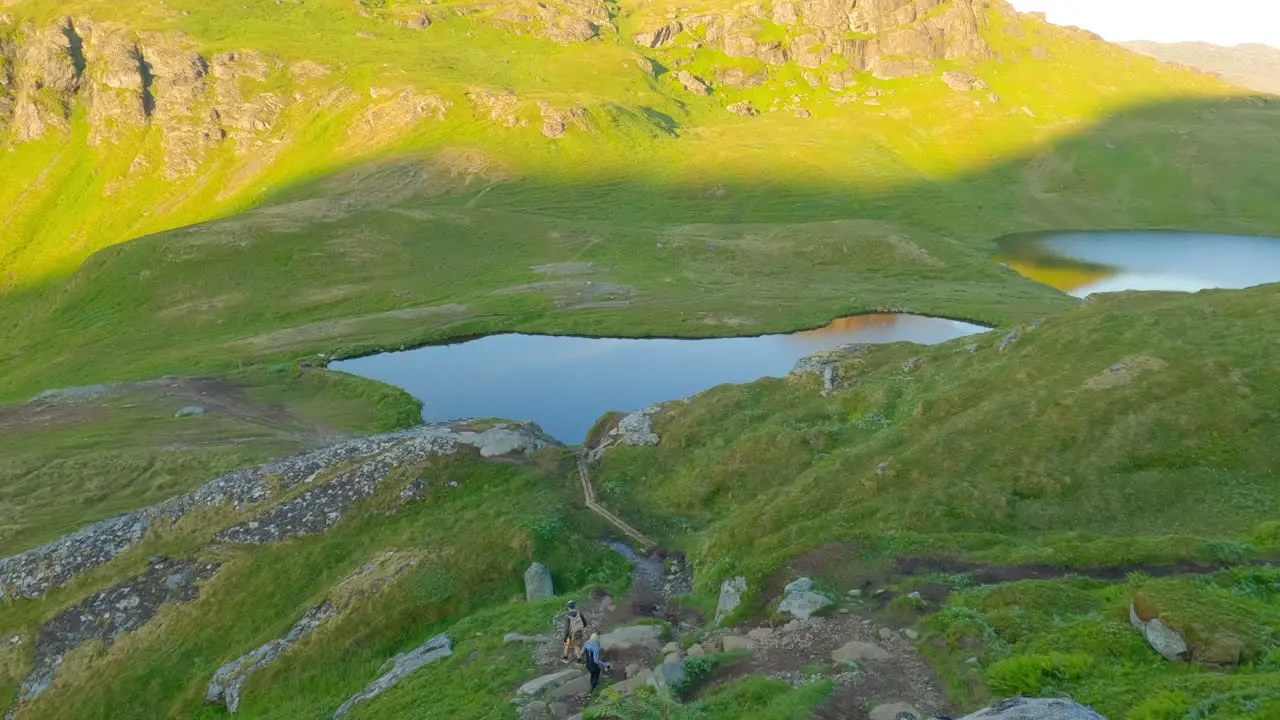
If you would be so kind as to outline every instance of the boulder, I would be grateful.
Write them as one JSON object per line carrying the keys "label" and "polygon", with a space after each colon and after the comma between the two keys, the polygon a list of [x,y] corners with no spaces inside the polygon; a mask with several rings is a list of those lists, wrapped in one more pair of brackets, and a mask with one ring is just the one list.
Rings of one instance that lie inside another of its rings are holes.
{"label": "boulder", "polygon": [[536,696],[555,689],[581,676],[587,676],[581,669],[572,668],[541,676],[526,682],[518,688],[517,694],[524,696]]}
{"label": "boulder", "polygon": [[750,638],[733,635],[727,635],[721,638],[723,652],[750,651],[754,651],[754,643]]}
{"label": "boulder", "polygon": [[860,641],[851,641],[831,652],[832,661],[838,663],[850,663],[862,661],[873,661],[886,660],[891,657],[890,653],[877,644]]}
{"label": "boulder", "polygon": [[1185,641],[1179,633],[1171,628],[1158,618],[1154,618],[1146,623],[1143,629],[1144,636],[1148,643],[1161,655],[1169,661],[1187,660],[1189,656],[1189,650]]}
{"label": "boulder", "polygon": [[953,70],[942,73],[941,80],[953,90],[959,92],[965,92],[973,90],[983,90],[988,89],[988,85],[983,81],[967,71],[959,70]]}
{"label": "boulder", "polygon": [[800,578],[787,585],[785,589],[785,596],[779,604],[779,611],[788,613],[800,620],[806,620],[819,610],[832,604],[831,600],[823,595],[812,591],[813,583],[807,578]]}
{"label": "boulder", "polygon": [[903,701],[875,706],[868,714],[868,720],[924,720],[925,716],[913,706]]}
{"label": "boulder", "polygon": [[709,87],[705,82],[688,71],[684,70],[680,70],[673,74],[675,78],[685,90],[697,95],[708,95],[710,91]]}
{"label": "boulder", "polygon": [[758,114],[758,111],[752,106],[750,102],[746,100],[742,100],[731,104],[725,107],[729,112],[740,116],[749,117]]}
{"label": "boulder", "polygon": [[344,702],[334,713],[334,718],[341,718],[350,712],[355,706],[379,695],[396,684],[414,670],[452,655],[452,642],[447,635],[437,635],[426,643],[410,652],[397,655],[389,662],[390,668],[361,691]]}
{"label": "boulder", "polygon": [[602,652],[607,653],[642,648],[654,653],[658,652],[663,644],[661,640],[662,628],[656,625],[636,625],[617,628],[610,632],[600,636],[599,641]]}
{"label": "boulder", "polygon": [[672,641],[665,644],[661,650],[662,654],[678,653],[680,650],[680,645],[673,641]]}
{"label": "boulder", "polygon": [[558,699],[588,694],[591,690],[590,677],[587,673],[582,673],[550,691],[548,697],[552,699]]}
{"label": "boulder", "polygon": [[527,601],[534,601],[552,597],[555,595],[550,570],[538,562],[533,562],[525,573],[524,578]]}
{"label": "boulder", "polygon": [[668,24],[651,31],[640,33],[633,36],[633,41],[638,45],[651,48],[664,47],[671,44],[683,29],[683,25],[676,20]]}
{"label": "boulder", "polygon": [[701,644],[695,644],[686,649],[686,657],[702,657],[707,653]]}
{"label": "boulder", "polygon": [[686,676],[686,672],[683,663],[677,662],[664,662],[656,668],[651,677],[651,684],[655,687],[668,687],[678,684],[684,680]]}
{"label": "boulder", "polygon": [[1089,708],[1067,699],[1047,698],[1031,698],[1015,697],[995,704],[987,708],[965,716],[959,720],[1108,720]]}
{"label": "boulder", "polygon": [[740,604],[747,587],[747,582],[745,576],[736,576],[722,582],[716,613],[715,621],[718,626],[725,618],[735,611]]}
{"label": "boulder", "polygon": [[737,89],[748,89],[762,86],[768,79],[768,71],[763,69],[751,74],[739,66],[720,71],[717,76],[722,84]]}
{"label": "boulder", "polygon": [[204,415],[206,412],[205,408],[201,406],[187,406],[180,409],[175,413],[174,418],[180,418],[198,416]]}
{"label": "boulder", "polygon": [[624,696],[632,694],[636,690],[642,687],[649,685],[653,677],[653,672],[647,668],[643,668],[634,676],[611,686],[610,689]]}

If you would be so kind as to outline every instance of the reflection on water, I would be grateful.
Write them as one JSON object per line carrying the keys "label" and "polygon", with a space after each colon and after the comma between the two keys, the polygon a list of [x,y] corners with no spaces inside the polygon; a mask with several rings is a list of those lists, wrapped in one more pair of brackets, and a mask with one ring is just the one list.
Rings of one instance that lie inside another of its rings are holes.
{"label": "reflection on water", "polygon": [[784,376],[800,357],[848,343],[883,343],[901,341],[931,344],[986,330],[980,326],[956,321],[910,315],[874,315],[842,319],[821,330],[785,335],[693,340],[590,338],[511,334],[492,336],[453,345],[433,346],[336,362],[331,368],[397,385],[424,402],[423,420],[437,421],[463,417],[494,417],[535,421],[554,436],[568,442],[581,442],[596,419],[608,411],[636,409],[689,395],[725,383],[749,382],[764,376]]}
{"label": "reflection on water", "polygon": [[1131,290],[1195,291],[1212,288],[1240,288],[1280,281],[1280,240],[1271,238],[1159,231],[1126,231],[1122,232],[1096,232],[1014,236],[1000,241],[1003,253],[996,258],[1021,274],[1079,297],[1094,293]]}

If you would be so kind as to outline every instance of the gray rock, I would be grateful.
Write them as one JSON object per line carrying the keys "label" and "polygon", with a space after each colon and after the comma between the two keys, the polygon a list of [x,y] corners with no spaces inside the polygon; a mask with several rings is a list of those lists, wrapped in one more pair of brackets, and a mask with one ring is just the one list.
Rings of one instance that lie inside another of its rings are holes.
{"label": "gray rock", "polygon": [[[819,610],[833,604],[832,600],[821,594],[807,590],[805,591],[792,591],[787,593],[779,604],[779,611],[788,613],[800,620],[806,620]],[[809,582],[808,587],[813,586]]]}
{"label": "gray rock", "polygon": [[669,687],[677,684],[683,681],[686,676],[686,672],[683,663],[677,662],[664,662],[656,668],[652,676],[652,682],[655,687]]}
{"label": "gray rock", "polygon": [[150,507],[102,520],[61,538],[0,561],[0,598],[8,596],[37,598],[86,571],[107,562],[136,545],[154,527],[170,527],[189,512],[204,507],[229,507],[242,517],[259,511],[264,503],[314,481],[326,472],[339,469],[339,473],[249,520],[217,532],[218,540],[241,543],[266,543],[321,532],[339,521],[351,505],[372,495],[395,467],[436,455],[450,455],[470,446],[486,458],[529,453],[557,443],[532,423],[499,424],[480,433],[454,423],[436,423],[401,431],[353,439],[215,478],[191,492]]}
{"label": "gray rock", "polygon": [[642,668],[636,675],[625,680],[612,685],[610,689],[624,696],[630,695],[640,688],[648,686],[653,677],[653,672],[647,668]]}
{"label": "gray rock", "polygon": [[518,688],[517,693],[524,696],[536,696],[556,688],[584,674],[580,669],[572,668],[544,675],[526,682]]}
{"label": "gray rock", "polygon": [[813,587],[813,583],[809,578],[803,577],[788,583],[784,588],[784,592],[788,594],[795,593],[812,591]]}
{"label": "gray rock", "polygon": [[396,684],[414,670],[452,655],[453,648],[451,639],[446,635],[437,635],[421,646],[408,653],[399,654],[390,661],[390,668],[361,691],[344,702],[334,713],[334,718],[341,718],[350,712],[355,706],[379,695]]}
{"label": "gray rock", "polygon": [[749,652],[754,650],[754,643],[750,638],[734,635],[726,635],[721,638],[722,648],[724,652],[748,651]]}
{"label": "gray rock", "polygon": [[1021,337],[1021,332],[1015,328],[1004,337],[1001,342],[998,349],[1002,352],[1010,345],[1017,342]]}
{"label": "gray rock", "polygon": [[231,714],[237,712],[241,699],[241,692],[244,684],[252,674],[270,665],[296,643],[307,636],[336,614],[336,607],[331,603],[327,601],[311,608],[295,623],[285,637],[271,640],[252,651],[220,667],[215,673],[207,688],[206,703],[213,704],[223,703]]}
{"label": "gray rock", "polygon": [[637,648],[642,648],[651,652],[658,652],[663,644],[661,640],[662,628],[655,625],[635,625],[617,628],[610,632],[600,636],[599,641],[602,652],[607,653],[626,651]]}
{"label": "gray rock", "polygon": [[965,92],[973,90],[984,90],[988,89],[988,85],[983,81],[967,71],[959,70],[953,70],[942,73],[941,80],[952,89],[958,92]]}
{"label": "gray rock", "polygon": [[1164,623],[1158,618],[1154,618],[1145,624],[1143,631],[1144,636],[1147,641],[1161,656],[1170,661],[1186,660],[1189,656],[1189,649],[1185,641],[1179,633]]}
{"label": "gray rock", "polygon": [[722,582],[717,608],[715,621],[717,625],[737,609],[747,588],[747,579],[743,576],[736,576]]}
{"label": "gray rock", "polygon": [[503,636],[504,643],[514,643],[541,642],[548,639],[545,635],[529,635],[518,633],[508,633]]}
{"label": "gray rock", "polygon": [[701,644],[694,644],[687,649],[686,652],[687,657],[702,657],[707,653]]}
{"label": "gray rock", "polygon": [[180,418],[198,416],[204,415],[206,411],[204,407],[200,406],[187,406],[180,409],[175,413],[174,418]]}
{"label": "gray rock", "polygon": [[93,594],[59,613],[42,625],[36,640],[32,670],[20,685],[19,702],[29,701],[44,692],[52,683],[66,653],[91,641],[99,641],[108,646],[120,634],[135,630],[148,622],[164,604],[189,602],[199,597],[199,583],[213,576],[220,563],[200,563],[192,558],[152,564],[144,573]]}
{"label": "gray rock", "polygon": [[873,661],[886,660],[891,657],[890,653],[877,644],[860,641],[851,641],[831,652],[832,661],[838,663],[849,663],[861,661]]}
{"label": "gray rock", "polygon": [[903,635],[907,637],[910,640],[914,641],[919,638],[919,634],[916,630],[908,628],[903,630]]}
{"label": "gray rock", "polygon": [[839,362],[843,359],[862,354],[873,345],[858,343],[840,345],[830,350],[819,352],[802,358],[792,367],[791,374],[815,373],[823,380],[823,395],[829,394],[843,385],[842,380],[839,376]]}
{"label": "gray rock", "polygon": [[676,653],[680,653],[680,645],[673,641],[672,641],[665,644],[661,650],[661,652],[665,654]]}
{"label": "gray rock", "polygon": [[903,701],[875,706],[868,714],[868,720],[924,720],[925,716],[913,706]]}
{"label": "gray rock", "polygon": [[527,601],[534,601],[554,597],[554,589],[550,572],[545,566],[538,562],[533,562],[525,572],[524,579]]}
{"label": "gray rock", "polygon": [[997,703],[990,707],[965,716],[959,720],[1108,720],[1089,708],[1067,699],[1035,698],[1016,697]]}

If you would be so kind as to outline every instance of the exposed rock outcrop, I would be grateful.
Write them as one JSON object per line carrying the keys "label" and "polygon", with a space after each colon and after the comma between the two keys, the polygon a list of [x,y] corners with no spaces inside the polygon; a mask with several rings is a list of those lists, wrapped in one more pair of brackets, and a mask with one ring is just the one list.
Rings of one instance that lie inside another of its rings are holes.
{"label": "exposed rock outcrop", "polygon": [[543,101],[539,101],[540,114],[543,120],[542,135],[554,139],[563,137],[571,124],[577,129],[584,131],[588,129],[586,111],[579,107],[573,107],[566,109],[561,109]]}
{"label": "exposed rock outcrop", "polygon": [[68,128],[76,94],[79,90],[86,64],[83,40],[69,17],[65,17],[52,26],[38,31],[32,24],[22,28],[26,39],[19,50],[14,82],[16,89],[12,124],[15,142],[24,142],[41,138],[49,131],[64,131]]}
{"label": "exposed rock outcrop", "polygon": [[176,523],[188,513],[203,507],[229,507],[236,515],[251,516],[266,502],[317,480],[326,472],[342,469],[301,494],[252,518],[221,530],[217,537],[229,542],[260,543],[322,531],[336,523],[353,503],[370,496],[396,466],[432,455],[451,455],[464,448],[473,448],[483,459],[522,455],[556,443],[538,427],[527,423],[498,424],[483,430],[445,423],[419,426],[409,430],[360,438],[221,476],[184,495],[150,507],[103,520],[57,540],[0,561],[0,596],[39,597],[83,572],[107,562],[137,544],[153,526]]}
{"label": "exposed rock outcrop", "polygon": [[194,559],[178,560],[157,559],[145,572],[99,592],[64,610],[43,624],[36,641],[34,667],[21,684],[20,702],[26,702],[43,693],[52,683],[66,653],[75,648],[95,640],[109,645],[117,636],[137,629],[153,617],[162,604],[188,602],[199,596],[198,583],[211,578],[220,565],[215,562],[203,563]]}
{"label": "exposed rock outcrop", "polygon": [[965,92],[973,90],[983,90],[988,89],[988,84],[968,71],[958,70],[953,70],[942,73],[941,77],[942,81],[952,89],[958,92]]}
{"label": "exposed rock outcrop", "polygon": [[680,70],[673,74],[675,78],[685,90],[697,95],[708,95],[710,91],[709,87],[705,82],[688,71],[684,70]]}
{"label": "exposed rock outcrop", "polygon": [[395,685],[413,671],[451,655],[453,651],[452,640],[446,635],[437,635],[421,646],[407,653],[399,654],[389,661],[390,668],[358,693],[347,700],[335,711],[333,718],[341,718],[350,712],[352,708],[379,695]]}
{"label": "exposed rock outcrop", "polygon": [[800,359],[792,368],[791,373],[796,374],[815,373],[822,379],[823,387],[823,394],[829,394],[842,386],[844,382],[840,376],[840,361],[860,355],[867,351],[872,345],[855,343],[838,346],[830,350],[818,352]]}
{"label": "exposed rock outcrop", "polygon": [[[781,0],[772,4],[772,13],[766,16],[760,5],[742,5],[726,14],[695,14],[673,18],[666,26],[633,36],[636,43],[654,49],[674,43],[682,28],[705,28],[702,36],[688,43],[704,43],[732,57],[755,59],[775,66],[792,60],[805,68],[818,68],[838,56],[854,71],[870,72],[883,79],[931,72],[935,60],[987,57],[991,52],[981,33],[987,10],[994,0],[808,0]],[[786,45],[766,33],[768,21],[788,28],[790,40]]]}
{"label": "exposed rock outcrop", "polygon": [[238,712],[244,684],[253,674],[273,663],[292,647],[333,619],[359,599],[378,593],[417,564],[418,556],[412,553],[387,551],[354,572],[335,587],[328,598],[307,610],[284,637],[273,639],[236,659],[223,665],[216,671],[207,688],[206,702],[212,704],[224,704],[230,713]]}

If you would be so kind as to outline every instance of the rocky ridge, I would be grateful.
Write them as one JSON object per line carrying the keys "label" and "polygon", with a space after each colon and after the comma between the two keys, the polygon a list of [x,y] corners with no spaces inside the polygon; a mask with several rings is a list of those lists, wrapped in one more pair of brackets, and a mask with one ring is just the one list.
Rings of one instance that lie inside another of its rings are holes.
{"label": "rocky ridge", "polygon": [[[524,423],[499,424],[483,430],[448,423],[425,425],[402,431],[355,439],[219,477],[186,494],[156,505],[105,519],[69,535],[11,557],[0,559],[0,597],[37,598],[84,572],[108,562],[136,545],[154,528],[175,526],[185,515],[202,508],[222,508],[239,520],[215,533],[219,540],[238,543],[264,543],[323,531],[338,521],[354,503],[371,496],[396,467],[434,455],[449,455],[470,447],[483,458],[518,456],[556,443],[535,425]],[[305,485],[313,486],[277,505],[269,505]]]}
{"label": "rocky ridge", "polygon": [[[885,79],[925,74],[934,71],[936,60],[978,60],[993,54],[983,35],[989,8],[1012,14],[1014,10],[997,0],[777,0],[771,3],[743,2],[728,12],[672,11],[665,22],[633,35],[632,40],[642,48],[692,50],[709,46],[733,58],[758,60],[771,67],[793,62],[806,69],[829,68],[835,72],[847,69]],[[785,37],[779,40],[776,28],[783,28]]]}

